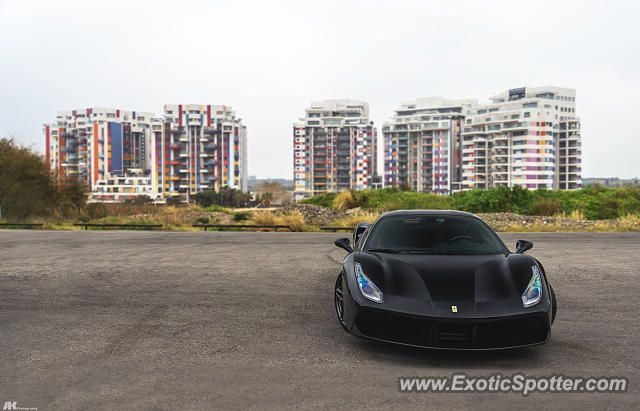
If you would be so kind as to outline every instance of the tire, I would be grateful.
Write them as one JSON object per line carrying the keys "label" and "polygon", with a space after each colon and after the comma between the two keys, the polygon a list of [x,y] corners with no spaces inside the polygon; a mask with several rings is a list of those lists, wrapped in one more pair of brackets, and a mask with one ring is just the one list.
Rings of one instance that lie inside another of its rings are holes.
{"label": "tire", "polygon": [[550,289],[552,302],[552,316],[551,323],[553,324],[554,320],[555,321],[557,309],[557,303],[555,293],[552,287],[550,286],[549,285]]}
{"label": "tire", "polygon": [[344,313],[344,302],[342,280],[342,271],[338,276],[335,284],[334,291],[334,307],[336,311],[337,317],[340,324],[347,332],[348,330],[345,323],[343,319]]}

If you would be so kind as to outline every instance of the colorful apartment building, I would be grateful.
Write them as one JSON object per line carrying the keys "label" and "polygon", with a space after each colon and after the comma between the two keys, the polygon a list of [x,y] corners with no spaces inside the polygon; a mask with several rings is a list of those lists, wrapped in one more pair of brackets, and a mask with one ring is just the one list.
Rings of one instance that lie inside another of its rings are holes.
{"label": "colorful apartment building", "polygon": [[153,153],[150,140],[151,124],[160,124],[151,113],[146,113],[104,108],[89,108],[67,112],[58,112],[55,123],[44,125],[46,161],[60,180],[77,179],[90,189],[101,179],[110,174],[122,174],[127,168],[149,168],[152,164]]}
{"label": "colorful apartment building", "polygon": [[218,105],[165,105],[164,110],[164,122],[162,132],[154,135],[155,148],[157,153],[156,161],[158,165],[156,179],[158,186],[166,192],[185,196],[208,189],[218,190],[226,186],[244,191],[248,191],[247,158],[247,130],[230,106]]}
{"label": "colorful apartment building", "polygon": [[313,103],[305,111],[305,117],[293,125],[293,139],[294,197],[296,201],[319,193],[338,192],[350,189],[362,190],[371,188],[377,174],[377,139],[376,130],[369,118],[369,108],[367,103],[354,100],[327,100]]}
{"label": "colorful apartment building", "polygon": [[447,193],[460,190],[460,177],[461,135],[462,125],[466,116],[472,113],[477,104],[477,100],[449,100],[437,97],[430,97],[402,103],[400,108],[396,110],[393,119],[383,126],[384,150],[384,186],[404,186],[413,190],[425,192]]}
{"label": "colorful apartment building", "polygon": [[581,149],[580,122],[575,113],[575,89],[546,86],[545,87],[512,89],[491,98],[489,104],[479,104],[474,100],[448,100],[435,97],[402,104],[391,121],[384,124],[384,186],[406,185],[417,191],[449,193],[465,189],[521,186],[527,188],[572,189],[581,188]]}
{"label": "colorful apartment building", "polygon": [[[218,190],[225,185],[244,191],[248,190],[247,177],[247,132],[245,127],[229,106],[203,105],[166,105],[162,118],[149,113],[115,109],[93,108],[58,113],[55,123],[44,125],[47,162],[61,181],[76,179],[80,181],[92,192],[95,187],[116,189],[107,183],[117,177],[123,177],[129,170],[138,169],[151,178],[152,198],[156,193],[162,196],[180,196],[187,201],[190,195],[208,189]],[[117,201],[134,196],[119,194],[108,198]]]}

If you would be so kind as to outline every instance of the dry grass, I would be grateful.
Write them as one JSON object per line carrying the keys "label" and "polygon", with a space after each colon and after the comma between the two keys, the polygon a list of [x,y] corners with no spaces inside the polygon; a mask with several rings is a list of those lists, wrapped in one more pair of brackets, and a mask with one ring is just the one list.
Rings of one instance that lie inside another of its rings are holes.
{"label": "dry grass", "polygon": [[564,212],[560,213],[554,215],[554,217],[558,218],[574,220],[586,220],[586,218],[583,210],[577,209],[576,209],[569,213],[568,214]]}
{"label": "dry grass", "polygon": [[352,193],[349,189],[338,194],[333,201],[333,208],[340,210],[344,210],[348,209],[355,208],[356,203]]}
{"label": "dry grass", "polygon": [[269,211],[260,211],[252,214],[251,218],[248,220],[249,224],[260,225],[276,225],[276,217],[273,212]]}
{"label": "dry grass", "polygon": [[277,215],[270,211],[261,211],[253,213],[249,220],[249,224],[262,225],[285,225],[289,226],[291,231],[307,231],[308,227],[302,214],[298,210],[294,210],[282,215]]}
{"label": "dry grass", "polygon": [[335,220],[329,224],[329,226],[342,227],[355,227],[358,223],[363,222],[373,222],[379,217],[380,213],[374,212],[359,212]]}
{"label": "dry grass", "polygon": [[297,210],[293,210],[284,215],[277,217],[276,220],[280,224],[289,226],[291,231],[301,232],[307,230],[307,226],[303,215]]}
{"label": "dry grass", "polygon": [[640,224],[640,214],[633,214],[629,213],[618,217],[617,221],[623,224]]}
{"label": "dry grass", "polygon": [[548,224],[532,223],[534,224],[523,224],[515,223],[504,225],[494,226],[490,223],[488,224],[497,231],[502,232],[628,232],[632,231],[636,232],[640,232],[640,224],[624,223],[620,223],[605,221],[598,221],[596,223],[584,226],[572,226],[552,223]]}
{"label": "dry grass", "polygon": [[[523,223],[519,221],[511,222],[506,222],[486,220],[496,231],[505,232],[601,232],[640,231],[640,214],[626,214],[615,220],[589,221],[584,219],[584,213],[578,210],[568,214],[558,214],[559,221],[555,221]],[[110,215],[106,217],[89,219],[90,223],[121,224],[163,224],[161,230],[174,231],[186,231],[201,230],[191,226],[193,222],[192,216],[184,216],[185,212],[203,211],[198,208],[174,207],[168,206],[158,207],[150,206],[153,211],[145,214],[139,213],[147,208],[146,206],[122,205],[109,205],[110,211],[117,215]],[[291,231],[321,231],[318,226],[310,226],[305,220],[303,214],[296,210],[290,211],[286,214],[282,214],[269,210],[262,210],[253,213],[247,224],[264,225],[284,225],[289,226]],[[333,220],[328,226],[352,227],[361,222],[374,222],[379,216],[379,212],[368,212],[362,211]],[[79,221],[71,218],[57,217],[51,217],[43,219],[35,218],[26,222],[40,222],[44,223],[42,228],[52,230],[82,230],[82,227],[72,225]],[[119,215],[134,211],[135,214]],[[270,232],[272,229],[263,229]]]}

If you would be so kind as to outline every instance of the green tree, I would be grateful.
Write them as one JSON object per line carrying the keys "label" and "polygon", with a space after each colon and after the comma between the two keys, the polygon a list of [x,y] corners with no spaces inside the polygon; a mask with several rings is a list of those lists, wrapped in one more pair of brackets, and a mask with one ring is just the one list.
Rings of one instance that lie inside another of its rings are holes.
{"label": "green tree", "polygon": [[137,205],[143,205],[152,204],[154,200],[149,196],[147,195],[142,195],[138,196],[134,196],[136,197],[126,199],[125,202],[126,203]]}
{"label": "green tree", "polygon": [[264,192],[260,197],[260,202],[263,207],[268,207],[273,199],[273,194],[270,192]]}
{"label": "green tree", "polygon": [[214,190],[206,190],[192,195],[191,197],[200,207],[208,207],[212,205],[218,205],[224,207],[242,207],[246,206],[250,199],[250,195],[239,190],[224,186],[217,192]]}
{"label": "green tree", "polygon": [[73,217],[84,212],[87,206],[86,201],[86,193],[84,188],[78,180],[71,179],[57,185],[56,206],[56,211],[60,214],[67,217]]}
{"label": "green tree", "polygon": [[0,205],[3,217],[9,219],[23,219],[35,215],[49,215],[54,211],[61,196],[44,158],[29,148],[17,145],[12,139],[2,138],[0,142]]}
{"label": "green tree", "polygon": [[167,196],[165,202],[166,200],[166,205],[173,206],[177,206],[183,204],[183,201],[181,197],[179,196]]}

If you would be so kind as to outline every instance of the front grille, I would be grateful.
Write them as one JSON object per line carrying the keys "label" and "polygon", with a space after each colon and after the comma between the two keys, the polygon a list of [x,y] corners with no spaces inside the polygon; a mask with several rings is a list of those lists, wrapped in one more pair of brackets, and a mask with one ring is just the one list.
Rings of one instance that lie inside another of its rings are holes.
{"label": "front grille", "polygon": [[453,341],[472,342],[473,338],[474,330],[474,325],[468,324],[437,323],[435,327],[436,339],[442,341]]}
{"label": "front grille", "polygon": [[365,336],[388,341],[427,347],[446,348],[495,348],[533,344],[542,342],[547,338],[548,330],[544,317],[530,317],[493,320],[465,320],[453,321],[399,316],[380,312],[363,311],[358,314],[355,323],[356,327]]}

